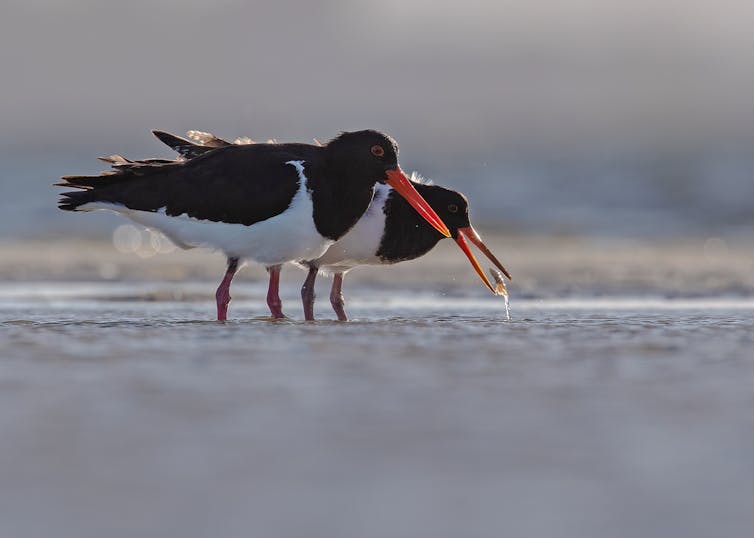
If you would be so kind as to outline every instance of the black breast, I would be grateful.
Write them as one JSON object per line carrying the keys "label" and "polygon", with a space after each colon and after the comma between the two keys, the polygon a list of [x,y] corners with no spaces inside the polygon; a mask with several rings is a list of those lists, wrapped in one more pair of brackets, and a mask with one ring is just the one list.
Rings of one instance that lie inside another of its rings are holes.
{"label": "black breast", "polygon": [[444,237],[421,217],[404,199],[393,190],[389,194],[384,207],[385,217],[385,230],[377,254],[385,263],[395,263],[420,257],[428,252]]}
{"label": "black breast", "polygon": [[323,170],[316,166],[305,166],[305,172],[313,203],[313,218],[317,231],[323,236],[329,239],[337,240],[348,232],[356,223],[368,208],[374,193],[374,182],[364,180],[355,174],[343,174],[331,169]]}

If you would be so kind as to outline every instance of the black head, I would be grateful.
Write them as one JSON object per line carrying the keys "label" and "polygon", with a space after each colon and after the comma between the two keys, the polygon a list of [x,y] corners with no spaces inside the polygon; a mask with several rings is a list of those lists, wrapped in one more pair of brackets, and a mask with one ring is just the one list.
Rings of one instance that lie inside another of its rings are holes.
{"label": "black head", "polygon": [[[480,278],[492,293],[496,292],[468,245],[468,240],[479,248],[497,268],[510,279],[509,273],[484,243],[479,235],[470,223],[467,198],[461,193],[441,186],[413,182],[415,188],[447,226],[452,237],[468,258]],[[394,197],[390,197],[386,205],[386,213],[389,217],[386,221],[386,231],[380,249],[383,257],[392,261],[415,258],[424,254],[441,239],[442,235],[420,221],[407,205]]]}
{"label": "black head", "polygon": [[457,237],[459,228],[465,228],[470,226],[468,202],[467,198],[461,193],[457,191],[436,185],[415,184],[416,189],[429,204],[448,227],[453,238]]}
{"label": "black head", "polygon": [[453,190],[433,185],[416,185],[417,189],[433,208],[440,217],[447,225],[452,237],[467,257],[482,281],[492,293],[497,294],[496,288],[490,282],[473,253],[470,249],[467,240],[471,242],[482,251],[492,263],[510,279],[510,274],[484,243],[479,235],[470,222],[468,211],[468,201],[463,194]]}
{"label": "black head", "polygon": [[343,169],[352,179],[362,178],[368,181],[384,183],[388,180],[387,170],[394,170],[398,168],[398,147],[396,142],[388,136],[375,130],[362,130],[364,131],[346,132],[342,133],[326,145],[330,161],[333,165]]}
{"label": "black head", "polygon": [[446,226],[432,208],[421,196],[398,165],[398,148],[396,142],[385,134],[372,130],[343,133],[328,143],[326,147],[326,160],[331,180],[350,183],[352,190],[360,190],[368,186],[370,198],[376,182],[388,184],[414,208],[418,214],[442,235],[449,237],[450,233]]}
{"label": "black head", "polygon": [[[424,220],[411,205],[396,192],[391,191],[384,205],[385,221],[385,231],[377,254],[384,260],[393,263],[422,256],[434,247],[445,236]],[[448,227],[450,236],[456,239],[461,229],[469,226],[468,203],[464,195],[456,191],[436,185],[420,183],[416,181],[417,175],[413,175],[412,185],[427,202]]]}

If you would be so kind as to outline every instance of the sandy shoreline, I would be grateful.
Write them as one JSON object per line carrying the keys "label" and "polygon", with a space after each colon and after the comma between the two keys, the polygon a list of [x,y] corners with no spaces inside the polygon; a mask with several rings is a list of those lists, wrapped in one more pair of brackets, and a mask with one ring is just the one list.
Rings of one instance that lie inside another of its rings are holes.
{"label": "sandy shoreline", "polygon": [[[534,297],[613,294],[623,295],[654,294],[693,296],[754,296],[754,243],[729,243],[716,239],[648,241],[494,235],[487,233],[485,237],[489,245],[515,277],[509,289],[513,295]],[[217,280],[225,269],[223,255],[204,250],[177,251],[149,255],[119,252],[110,241],[77,240],[63,241],[34,240],[23,242],[0,242],[0,279],[7,282],[60,281],[160,281]],[[465,258],[453,243],[445,241],[422,259],[389,267],[363,267],[350,272],[348,279],[351,283],[368,286],[414,287],[421,285],[450,292],[484,293]],[[251,262],[238,274],[239,281],[265,279],[264,268]],[[304,273],[292,267],[283,271],[284,285],[299,285]]]}

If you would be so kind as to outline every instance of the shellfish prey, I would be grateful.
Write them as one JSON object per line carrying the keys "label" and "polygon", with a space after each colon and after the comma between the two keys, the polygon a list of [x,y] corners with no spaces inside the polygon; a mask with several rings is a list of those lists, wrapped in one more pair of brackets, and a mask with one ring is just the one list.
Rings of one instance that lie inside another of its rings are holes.
{"label": "shellfish prey", "polygon": [[510,316],[509,295],[504,280],[504,275],[500,271],[490,266],[488,270],[495,283],[495,287],[494,289],[495,295],[499,295],[503,297],[505,306],[506,320],[510,321]]}

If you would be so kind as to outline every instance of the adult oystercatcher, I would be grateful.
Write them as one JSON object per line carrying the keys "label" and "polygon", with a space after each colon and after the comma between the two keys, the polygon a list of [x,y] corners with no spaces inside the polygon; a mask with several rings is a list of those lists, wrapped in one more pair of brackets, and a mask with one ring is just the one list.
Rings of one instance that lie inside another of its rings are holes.
{"label": "adult oystercatcher", "polygon": [[223,145],[190,159],[175,161],[160,159],[129,161],[117,155],[102,159],[113,164],[113,169],[96,176],[65,176],[55,185],[80,189],[62,194],[58,207],[71,211],[111,210],[147,227],[159,230],[178,245],[185,248],[208,247],[223,251],[228,259],[228,270],[216,292],[218,319],[226,320],[230,283],[242,259],[251,259],[266,266],[271,276],[267,301],[274,318],[284,317],[278,291],[280,270],[283,263],[316,260],[354,225],[369,206],[377,183],[390,184],[425,219],[443,235],[450,236],[448,228],[416,190],[397,164],[398,148],[393,139],[377,131],[344,132],[323,146],[299,143]]}
{"label": "adult oystercatcher", "polygon": [[[333,283],[329,299],[340,321],[347,321],[342,292],[342,285],[345,274],[358,265],[387,265],[418,258],[430,251],[444,236],[426,224],[406,202],[389,185],[377,185],[375,194],[369,207],[350,231],[329,247],[323,255],[315,260],[299,261],[298,265],[308,268],[309,273],[302,289],[302,298],[306,320],[313,320],[314,292],[314,283],[319,270],[334,274]],[[484,243],[469,221],[467,197],[457,191],[418,180],[418,176],[412,175],[412,182],[417,190],[448,226],[452,236],[468,258],[482,281],[492,293],[497,293],[468,246],[467,239],[473,243],[510,279],[510,274]],[[232,144],[209,133],[190,130],[189,134],[195,142],[164,132],[154,132],[159,139],[177,151],[183,158],[192,159],[215,147]],[[239,139],[234,143],[254,143],[248,139]]]}

